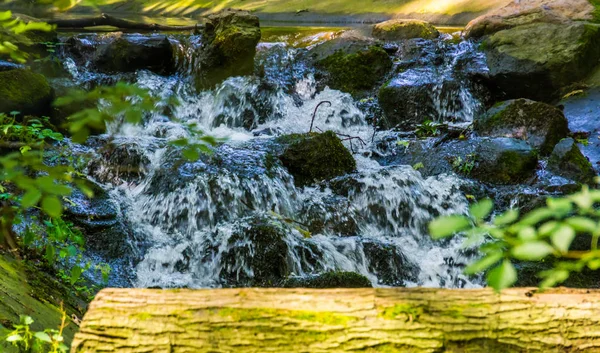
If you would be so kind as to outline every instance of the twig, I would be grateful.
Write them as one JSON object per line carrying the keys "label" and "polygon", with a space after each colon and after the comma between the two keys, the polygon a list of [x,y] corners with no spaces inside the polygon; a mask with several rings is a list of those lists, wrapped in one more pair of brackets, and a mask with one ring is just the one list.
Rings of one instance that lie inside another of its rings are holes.
{"label": "twig", "polygon": [[[363,147],[366,147],[368,145],[358,136],[353,136],[345,134],[334,132],[338,137],[345,137],[340,141],[350,141],[350,148],[353,154],[354,153],[356,152],[353,149],[352,140],[357,140],[361,143]],[[323,132],[320,128],[316,127],[316,129],[320,131],[321,133]]]}
{"label": "twig", "polygon": [[315,121],[316,114],[320,106],[324,104],[329,104],[330,108],[332,105],[333,104],[329,101],[321,101],[315,108],[315,109],[312,116],[311,123],[309,131],[309,133],[311,133],[313,129],[314,119]]}

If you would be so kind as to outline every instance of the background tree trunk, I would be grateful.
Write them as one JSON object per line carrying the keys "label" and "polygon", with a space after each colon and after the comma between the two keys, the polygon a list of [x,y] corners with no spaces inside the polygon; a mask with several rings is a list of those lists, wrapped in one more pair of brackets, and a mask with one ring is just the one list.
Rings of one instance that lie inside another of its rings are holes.
{"label": "background tree trunk", "polygon": [[63,29],[67,28],[74,29],[98,26],[112,26],[121,29],[156,31],[178,31],[195,30],[203,28],[203,25],[199,24],[191,26],[171,26],[152,23],[135,22],[111,16],[104,13],[99,16],[91,18],[64,19],[56,20],[48,20],[47,23],[55,25],[59,28]]}
{"label": "background tree trunk", "polygon": [[542,293],[526,288],[510,289],[498,294],[489,289],[459,290],[412,288],[394,289],[250,289],[182,290],[108,289],[101,292],[91,304],[73,344],[73,352],[261,352],[311,353],[328,352],[391,352],[414,353],[466,352],[473,353],[542,352],[600,352],[600,290],[555,289]]}

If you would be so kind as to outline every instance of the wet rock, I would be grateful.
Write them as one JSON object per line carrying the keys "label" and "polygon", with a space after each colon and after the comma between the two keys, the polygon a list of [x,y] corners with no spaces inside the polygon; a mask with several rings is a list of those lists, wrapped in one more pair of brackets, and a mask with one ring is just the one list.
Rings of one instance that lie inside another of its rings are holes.
{"label": "wet rock", "polygon": [[372,41],[350,38],[338,38],[322,44],[311,50],[310,55],[314,62],[316,67],[321,70],[320,77],[324,83],[331,88],[350,93],[356,96],[373,89],[381,82],[392,67],[392,60],[383,48]]}
{"label": "wet rock", "polygon": [[368,278],[360,274],[353,272],[343,272],[328,272],[321,274],[312,276],[300,277],[292,277],[285,280],[281,285],[281,287],[288,288],[319,288],[323,289],[330,288],[371,288],[372,285]]}
{"label": "wet rock", "polygon": [[203,83],[210,86],[218,83],[231,76],[239,76],[252,74],[254,67],[254,59],[256,52],[256,47],[261,37],[260,25],[258,17],[246,11],[227,9],[209,16],[203,32],[203,46],[200,53],[200,65]]}
{"label": "wet rock", "polygon": [[309,185],[316,181],[326,180],[352,172],[356,169],[356,163],[352,155],[337,136],[331,130],[323,133],[299,134],[289,135],[279,138],[280,142],[288,144],[288,146],[279,158],[283,164],[294,178],[296,186],[304,186]]}
{"label": "wet rock", "polygon": [[17,69],[21,69],[25,68],[25,66],[11,62],[2,60],[0,60],[0,72],[2,72]]}
{"label": "wet rock", "polygon": [[308,230],[313,234],[328,234],[330,233],[342,236],[352,236],[357,235],[359,231],[358,222],[351,211],[352,205],[346,198],[332,195],[331,197],[325,198],[320,202],[316,202],[309,200],[304,206],[301,212],[306,220]]}
{"label": "wet rock", "polygon": [[500,138],[491,140],[483,140],[474,153],[476,162],[471,174],[475,178],[482,181],[500,184],[514,184],[522,182],[533,176],[537,167],[538,160],[535,151],[524,141],[508,138]]}
{"label": "wet rock", "polygon": [[560,88],[585,77],[598,65],[600,57],[600,27],[593,24],[574,22],[566,24],[546,23],[532,23],[497,32],[483,41],[482,46],[487,55],[487,60],[489,68],[490,87],[499,99],[526,98],[541,101],[551,101],[557,97]]}
{"label": "wet rock", "polygon": [[93,60],[94,64],[100,71],[112,73],[113,72],[132,72],[143,69],[149,70],[159,74],[168,74],[173,72],[175,68],[174,52],[170,42],[166,36],[162,35],[152,35],[148,36],[137,34],[119,34],[117,38],[110,42],[98,48]]}
{"label": "wet rock", "polygon": [[559,141],[567,136],[569,132],[568,123],[562,111],[555,107],[547,104],[524,99],[519,99],[499,103],[492,108],[483,116],[475,121],[474,126],[474,131],[482,136],[499,137],[508,137],[520,139],[526,141],[533,147],[539,150],[542,155],[549,155]]}
{"label": "wet rock", "polygon": [[363,242],[363,249],[368,262],[368,267],[369,271],[377,276],[380,285],[397,286],[403,286],[406,280],[411,279],[410,270],[407,266],[405,258],[398,247],[394,245],[371,240],[367,240]]}
{"label": "wet rock", "polygon": [[281,224],[268,217],[262,216],[257,216],[250,219],[248,223],[240,223],[227,242],[227,247],[222,256],[222,266],[220,277],[226,281],[227,285],[236,286],[274,286],[289,276],[291,271],[288,259],[289,247],[285,240],[286,236],[286,228]]}
{"label": "wet rock", "polygon": [[572,21],[588,21],[594,19],[594,15],[595,7],[587,0],[530,0],[528,1],[512,1],[506,6],[490,12],[471,21],[465,28],[464,35],[468,38],[478,38],[495,33],[499,31],[527,24],[544,22],[549,23],[566,23]]}
{"label": "wet rock", "polygon": [[572,138],[566,138],[559,142],[555,147],[549,159],[547,168],[551,171],[556,174],[584,184],[593,184],[596,173],[588,159],[583,155],[575,142]]}
{"label": "wet rock", "polygon": [[145,149],[141,146],[135,143],[130,143],[110,142],[100,149],[100,157],[92,160],[88,166],[89,173],[99,181],[105,183],[121,183],[124,181],[137,181],[141,179],[145,176],[150,165],[150,161],[145,153]]}
{"label": "wet rock", "polygon": [[50,116],[52,112],[51,104],[54,98],[53,91],[45,77],[26,69],[17,69],[13,70],[5,71],[0,72],[0,112],[9,113],[13,111],[21,112],[21,116],[27,115]]}
{"label": "wet rock", "polygon": [[425,21],[410,19],[395,19],[376,24],[373,28],[372,36],[380,40],[391,41],[405,40],[417,38],[426,39],[434,39],[439,37],[439,31],[431,24]]}

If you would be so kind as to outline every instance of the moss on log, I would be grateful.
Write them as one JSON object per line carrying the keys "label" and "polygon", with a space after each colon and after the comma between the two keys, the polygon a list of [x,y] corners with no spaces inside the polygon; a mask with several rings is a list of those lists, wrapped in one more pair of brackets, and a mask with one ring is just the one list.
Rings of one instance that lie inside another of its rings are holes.
{"label": "moss on log", "polygon": [[300,352],[401,352],[406,353],[477,352],[600,352],[600,291],[560,289],[539,293],[534,289],[510,289],[497,294],[488,289],[458,290],[413,288],[409,289],[333,289],[329,290],[295,289],[152,290],[136,289],[110,289],[102,291],[92,304],[73,343],[72,352]]}

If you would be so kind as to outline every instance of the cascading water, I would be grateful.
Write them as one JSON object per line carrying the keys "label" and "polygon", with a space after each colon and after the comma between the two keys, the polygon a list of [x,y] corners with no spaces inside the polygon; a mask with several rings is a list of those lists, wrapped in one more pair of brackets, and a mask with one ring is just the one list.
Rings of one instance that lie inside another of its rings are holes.
{"label": "cascading water", "polygon": [[[427,223],[438,215],[466,212],[467,203],[459,189],[461,181],[454,176],[444,175],[425,179],[409,166],[381,166],[369,157],[377,144],[377,136],[350,94],[327,88],[318,90],[311,66],[299,59],[298,49],[279,43],[260,43],[257,58],[261,76],[230,78],[212,90],[196,91],[190,76],[193,64],[190,46],[197,45],[198,38],[171,41],[178,48],[180,73],[165,77],[141,70],[128,78],[165,100],[175,95],[181,103],[171,113],[180,122],[174,122],[159,113],[149,117],[143,126],[125,126],[116,131],[112,144],[132,157],[127,160],[139,167],[135,176],[115,173],[104,158],[89,174],[110,189],[111,197],[119,203],[135,234],[130,240],[140,258],[135,262],[133,287],[208,287],[268,284],[269,279],[260,276],[307,276],[333,270],[352,271],[365,275],[376,285],[454,287],[478,286],[479,282],[462,275],[462,266],[473,256],[456,241],[433,242],[427,234]],[[272,161],[272,151],[278,148],[275,136],[308,132],[316,105],[328,101],[316,114],[315,127],[361,138],[367,145],[353,143],[358,168],[357,172],[314,187],[298,188],[285,168]],[[196,122],[207,134],[228,138],[227,142],[196,162],[186,162],[165,142],[188,134],[182,123]],[[448,105],[435,88],[431,93],[438,96],[439,109],[453,110],[453,115],[464,114],[463,120],[472,119],[473,109],[467,90],[459,89],[460,108]],[[76,85],[90,81],[95,75],[67,55],[65,63]],[[262,257],[281,265],[268,272],[256,265]],[[448,60],[453,60],[472,48],[459,43]],[[267,240],[257,229],[270,229],[273,234]]]}

